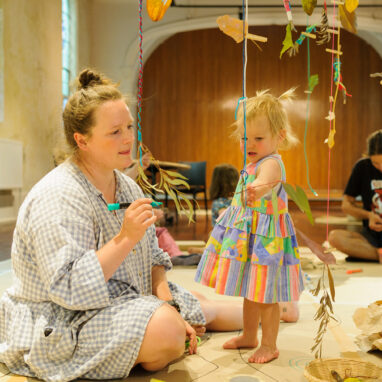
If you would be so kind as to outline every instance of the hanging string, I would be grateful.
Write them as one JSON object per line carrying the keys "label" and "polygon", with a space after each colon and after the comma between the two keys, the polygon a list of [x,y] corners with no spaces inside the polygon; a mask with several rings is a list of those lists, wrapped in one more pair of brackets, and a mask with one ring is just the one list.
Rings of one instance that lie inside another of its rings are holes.
{"label": "hanging string", "polygon": [[[244,187],[245,189],[247,178],[248,178],[248,174],[246,170],[246,154],[247,152],[246,147],[247,143],[246,126],[246,99],[247,101],[246,92],[246,79],[247,57],[247,30],[249,30],[248,19],[248,5],[247,0],[242,0],[243,20],[243,45],[242,52],[243,70],[242,93],[242,97],[239,99],[238,104],[242,103],[243,107],[243,116],[244,138],[244,153],[243,168],[241,172],[243,179]],[[246,191],[245,193],[245,204],[246,202]]]}
{"label": "hanging string", "polygon": [[[309,166],[309,164],[307,154],[306,143],[308,126],[309,110],[310,102],[310,98],[312,90],[310,87],[310,39],[308,36],[307,41],[307,71],[308,83],[309,89],[308,89],[306,117],[305,122],[304,143],[304,153],[306,166],[306,170],[307,182],[310,189],[312,193],[316,196],[318,196],[317,192],[313,189],[310,183]],[[309,25],[309,17],[307,17],[307,25]]]}
{"label": "hanging string", "polygon": [[143,41],[142,20],[142,14],[143,0],[139,0],[139,63],[138,86],[138,90],[137,99],[138,103],[137,124],[138,126],[137,137],[139,149],[139,161],[141,166],[143,167],[142,159],[143,155],[142,148],[142,140],[141,117],[142,105],[143,83],[143,54],[142,45]]}
{"label": "hanging string", "polygon": [[[327,204],[326,239],[328,242],[329,230],[329,223],[330,201],[329,203],[330,197],[330,180],[331,158],[331,149],[328,144],[328,175]],[[331,115],[333,106],[333,89],[334,67],[334,41],[335,39],[334,32],[332,32],[332,54],[331,77],[331,83],[330,98],[329,115]],[[333,25],[332,27],[334,31],[336,20],[335,14],[336,12],[336,3],[337,2],[333,1]],[[333,130],[332,129],[332,119],[329,119],[329,131]],[[326,10],[326,0],[323,2]]]}

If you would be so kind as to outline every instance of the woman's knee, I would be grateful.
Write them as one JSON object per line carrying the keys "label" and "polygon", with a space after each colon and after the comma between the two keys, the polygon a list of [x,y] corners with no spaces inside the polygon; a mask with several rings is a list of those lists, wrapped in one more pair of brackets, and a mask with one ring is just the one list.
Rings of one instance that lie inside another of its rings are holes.
{"label": "woman's knee", "polygon": [[141,347],[136,363],[141,363],[144,368],[151,371],[156,370],[160,370],[173,360],[181,356],[184,352],[185,347],[186,331],[184,322],[180,315],[171,307],[166,304],[164,304],[155,311],[147,326],[145,335]]}

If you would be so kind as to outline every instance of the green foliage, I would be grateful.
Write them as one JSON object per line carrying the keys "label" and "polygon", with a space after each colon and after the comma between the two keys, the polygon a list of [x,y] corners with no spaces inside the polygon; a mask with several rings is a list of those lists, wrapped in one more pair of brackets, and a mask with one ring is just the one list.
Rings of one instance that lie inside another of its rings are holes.
{"label": "green foliage", "polygon": [[286,183],[283,184],[285,190],[290,198],[293,200],[300,209],[300,210],[306,214],[309,220],[313,226],[314,222],[313,218],[308,199],[305,192],[304,191],[301,187],[297,185],[295,190],[290,184]]}

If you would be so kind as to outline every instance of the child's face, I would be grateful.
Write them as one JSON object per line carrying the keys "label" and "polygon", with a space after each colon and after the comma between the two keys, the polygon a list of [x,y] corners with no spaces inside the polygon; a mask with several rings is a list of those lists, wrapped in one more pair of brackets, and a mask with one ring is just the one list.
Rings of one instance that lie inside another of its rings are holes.
{"label": "child's face", "polygon": [[[264,115],[258,115],[253,120],[247,121],[246,128],[246,153],[248,161],[252,162],[256,162],[268,155],[275,153],[279,144],[280,138],[276,136],[272,136],[270,125],[268,118]],[[244,153],[244,128],[243,126],[241,133],[240,147],[242,152]]]}

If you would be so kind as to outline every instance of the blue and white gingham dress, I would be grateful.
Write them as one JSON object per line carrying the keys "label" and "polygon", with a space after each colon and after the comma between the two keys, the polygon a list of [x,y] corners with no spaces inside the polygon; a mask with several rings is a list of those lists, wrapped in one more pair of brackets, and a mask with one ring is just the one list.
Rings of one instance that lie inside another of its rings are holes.
{"label": "blue and white gingham dress", "polygon": [[[103,196],[86,178],[76,165],[68,161],[53,170],[34,186],[26,198],[20,209],[12,246],[12,262],[14,273],[14,285],[3,294],[0,303],[0,362],[4,362],[12,372],[35,377],[48,381],[66,381],[78,378],[100,379],[127,378],[137,357],[150,317],[163,302],[151,294],[151,270],[153,265],[163,265],[167,270],[171,268],[169,256],[158,247],[154,226],[150,227],[142,239],[128,255],[109,281],[105,282],[103,273],[95,252],[102,247],[120,231],[124,210],[109,212]],[[205,320],[198,300],[180,286],[169,283],[174,298],[180,306],[183,318],[192,324],[205,324]],[[116,170],[116,202],[130,202],[143,196],[138,186],[131,179]]]}

